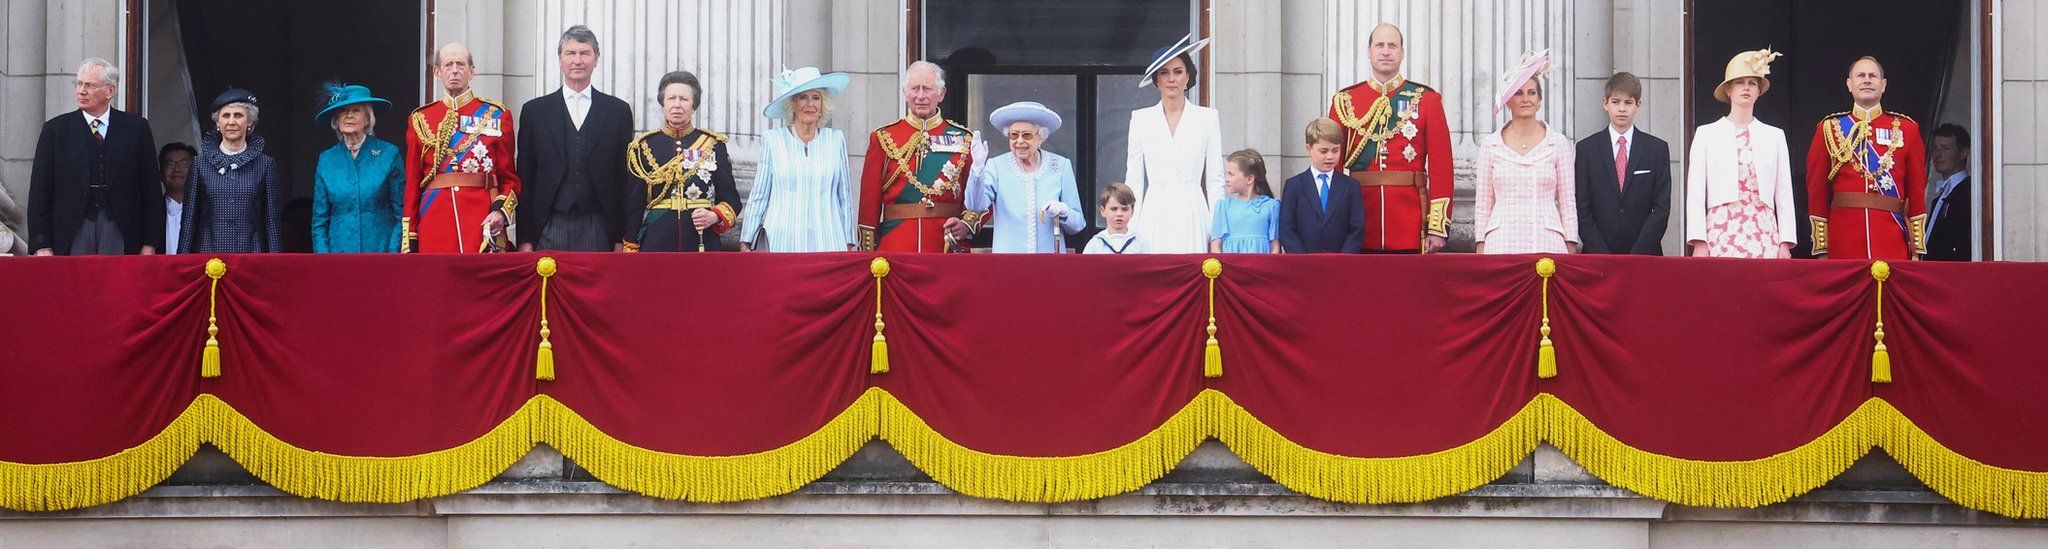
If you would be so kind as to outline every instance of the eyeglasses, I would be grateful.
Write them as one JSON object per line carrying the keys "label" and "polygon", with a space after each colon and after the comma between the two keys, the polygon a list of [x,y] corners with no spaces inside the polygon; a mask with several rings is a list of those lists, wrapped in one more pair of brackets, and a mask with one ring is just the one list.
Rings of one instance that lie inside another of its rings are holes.
{"label": "eyeglasses", "polygon": [[98,87],[112,87],[112,84],[101,82],[88,82],[76,79],[75,78],[72,82],[74,89],[90,89]]}
{"label": "eyeglasses", "polygon": [[179,160],[173,160],[165,162],[165,167],[189,167],[192,163],[192,159],[181,159]]}

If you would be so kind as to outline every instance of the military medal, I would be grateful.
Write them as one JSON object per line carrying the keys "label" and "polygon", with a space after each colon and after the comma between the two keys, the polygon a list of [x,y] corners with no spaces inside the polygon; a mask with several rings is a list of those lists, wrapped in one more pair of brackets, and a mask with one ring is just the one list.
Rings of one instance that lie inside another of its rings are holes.
{"label": "military medal", "polygon": [[1415,148],[1410,144],[1405,146],[1403,154],[1407,161],[1412,162],[1417,158],[1418,154]]}
{"label": "military medal", "polygon": [[1401,131],[1401,135],[1408,140],[1413,140],[1419,133],[1419,128],[1411,121],[1404,121]]}

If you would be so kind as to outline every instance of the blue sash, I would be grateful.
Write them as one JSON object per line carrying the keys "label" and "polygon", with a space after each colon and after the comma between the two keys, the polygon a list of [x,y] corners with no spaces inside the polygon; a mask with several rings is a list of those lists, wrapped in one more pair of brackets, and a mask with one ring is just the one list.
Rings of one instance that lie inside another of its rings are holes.
{"label": "blue sash", "polygon": [[[1856,153],[1859,161],[1863,164],[1866,173],[1873,177],[1876,192],[1891,198],[1902,198],[1900,190],[1893,175],[1883,165],[1883,157],[1878,152],[1876,146],[1878,129],[1873,127],[1872,134],[1857,145]],[[1837,123],[1842,127],[1843,135],[1854,136],[1855,120],[1853,116],[1844,116]],[[1893,220],[1902,231],[1906,230],[1906,215],[1902,211],[1892,213]]]}

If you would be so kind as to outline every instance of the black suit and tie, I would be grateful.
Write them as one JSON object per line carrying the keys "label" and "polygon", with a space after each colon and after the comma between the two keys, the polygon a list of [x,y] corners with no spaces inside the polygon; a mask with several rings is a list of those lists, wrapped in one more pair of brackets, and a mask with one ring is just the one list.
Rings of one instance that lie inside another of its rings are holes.
{"label": "black suit and tie", "polygon": [[[1285,253],[1362,253],[1365,214],[1360,181],[1340,173],[1319,174],[1312,169],[1286,180],[1281,203],[1279,240]],[[1326,186],[1328,191],[1326,202],[1323,190]],[[1318,176],[1327,178],[1327,185]]]}
{"label": "black suit and tie", "polygon": [[1672,187],[1668,143],[1636,128],[1629,132],[1627,167],[1618,171],[1616,139],[1611,127],[1578,142],[1576,160],[1576,196],[1583,253],[1662,255],[1661,243],[1667,228]]}
{"label": "black suit and tie", "polygon": [[[161,251],[164,246],[165,212],[154,138],[145,119],[129,113],[111,109],[105,114],[104,134],[95,130],[81,109],[51,118],[42,126],[32,165],[28,211],[30,253],[49,248],[56,256],[106,253],[138,254],[144,246]],[[87,239],[98,243],[99,250],[73,249],[82,231],[99,233]],[[106,230],[102,220],[118,230]]]}
{"label": "black suit and tie", "polygon": [[1970,191],[1970,179],[1965,175],[1956,185],[1942,190],[1929,210],[1930,216],[1925,259],[1937,261],[1972,261],[1971,220],[1973,198]]}
{"label": "black suit and tie", "polygon": [[518,241],[533,248],[578,251],[607,251],[624,240],[630,219],[639,213],[641,207],[625,203],[632,183],[626,172],[627,147],[632,138],[633,122],[631,107],[622,100],[589,88],[589,108],[580,127],[574,122],[564,89],[526,102],[521,108],[517,166],[522,185],[522,203],[517,210]]}

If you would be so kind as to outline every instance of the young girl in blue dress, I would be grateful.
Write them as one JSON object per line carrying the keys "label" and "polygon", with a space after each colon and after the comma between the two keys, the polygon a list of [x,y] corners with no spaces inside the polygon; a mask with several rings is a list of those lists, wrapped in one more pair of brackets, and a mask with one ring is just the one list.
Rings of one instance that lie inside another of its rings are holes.
{"label": "young girl in blue dress", "polygon": [[1278,230],[1280,203],[1274,198],[1268,182],[1266,164],[1261,154],[1254,150],[1246,149],[1228,155],[1224,170],[1226,197],[1218,201],[1213,214],[1209,249],[1213,253],[1279,253]]}

